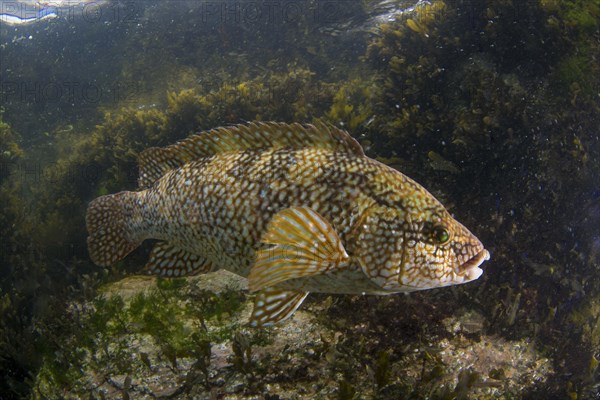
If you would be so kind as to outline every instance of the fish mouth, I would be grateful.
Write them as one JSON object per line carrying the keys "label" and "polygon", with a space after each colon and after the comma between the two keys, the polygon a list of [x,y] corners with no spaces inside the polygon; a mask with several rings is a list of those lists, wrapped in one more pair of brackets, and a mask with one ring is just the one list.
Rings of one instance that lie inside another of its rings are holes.
{"label": "fish mouth", "polygon": [[462,276],[465,282],[466,282],[478,279],[482,275],[483,271],[479,266],[485,261],[489,260],[490,256],[489,252],[484,249],[468,260],[460,266],[460,276]]}

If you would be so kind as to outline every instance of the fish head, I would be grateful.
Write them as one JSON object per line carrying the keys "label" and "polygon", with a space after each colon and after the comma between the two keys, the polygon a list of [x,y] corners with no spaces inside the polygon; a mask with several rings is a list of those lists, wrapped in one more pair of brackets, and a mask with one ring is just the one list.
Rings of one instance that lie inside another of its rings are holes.
{"label": "fish head", "polygon": [[377,285],[389,292],[414,291],[465,283],[478,279],[483,272],[480,265],[491,257],[478,238],[449,214],[437,200],[423,207],[393,207],[377,205],[367,209],[358,228],[360,232],[357,237],[357,258],[364,273]]}

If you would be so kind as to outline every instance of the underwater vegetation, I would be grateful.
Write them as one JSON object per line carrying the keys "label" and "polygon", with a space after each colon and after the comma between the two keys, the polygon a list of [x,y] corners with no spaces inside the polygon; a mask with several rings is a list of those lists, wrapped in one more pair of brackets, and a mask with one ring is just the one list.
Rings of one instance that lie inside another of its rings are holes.
{"label": "underwater vegetation", "polygon": [[373,93],[377,91],[373,81],[363,79],[356,79],[348,82],[340,86],[340,87],[333,97],[333,101],[330,108],[325,115],[326,119],[332,123],[347,129],[353,131],[368,123],[368,119],[373,116],[372,103],[372,99]]}
{"label": "underwater vegetation", "polygon": [[[0,392],[1,398],[78,398],[91,391],[94,398],[159,397],[188,398],[222,394],[235,398],[401,398],[593,398],[598,397],[600,337],[600,291],[596,285],[600,263],[600,204],[597,181],[600,174],[599,115],[599,0],[516,2],[489,0],[480,2],[432,1],[379,26],[370,34],[344,36],[333,23],[304,18],[280,27],[276,36],[271,25],[205,25],[194,11],[189,18],[165,16],[165,24],[149,23],[167,11],[159,4],[140,14],[141,27],[128,40],[124,32],[111,36],[120,50],[133,56],[111,64],[114,71],[89,70],[101,79],[116,74],[125,82],[136,76],[143,86],[129,97],[68,112],[69,122],[47,115],[52,105],[29,104],[19,113],[19,104],[7,104],[0,125],[0,190],[2,250],[0,254]],[[318,118],[348,129],[371,155],[398,168],[427,187],[475,231],[493,255],[477,285],[385,298],[316,295],[285,327],[249,332],[243,324],[247,315],[245,293],[239,283],[219,290],[215,282],[122,278],[142,266],[148,246],[108,271],[92,266],[85,249],[84,215],[88,200],[103,194],[136,188],[138,153],[150,146],[165,146],[202,129],[252,120],[310,122]],[[35,140],[21,117],[42,110],[49,135]],[[370,2],[355,2],[351,13],[363,19]],[[38,180],[18,168],[36,165],[43,166]],[[70,64],[56,63],[50,76],[65,76]],[[23,75],[34,79],[34,66],[22,64]],[[216,46],[228,50],[226,58],[213,51]],[[89,35],[101,34],[100,23]],[[73,115],[86,121],[73,124]],[[92,40],[84,50],[94,52]]]}
{"label": "underwater vegetation", "polygon": [[[590,232],[590,212],[595,211],[598,164],[589,161],[598,157],[598,64],[592,61],[598,58],[598,2],[528,2],[521,4],[498,1],[468,3],[435,2],[416,8],[414,15],[403,16],[382,28],[368,49],[368,58],[379,70],[386,101],[379,104],[378,113],[394,113],[392,118],[376,119],[372,126],[377,127],[369,138],[377,154],[402,159],[405,170],[424,165],[430,166],[420,177],[418,167],[412,173],[425,181],[443,174],[452,185],[442,190],[453,198],[463,198],[462,189],[477,181],[477,188],[468,192],[469,216],[480,222],[482,242],[491,244],[494,262],[483,277],[487,301],[468,294],[466,301],[485,311],[490,330],[512,337],[536,337],[540,349],[555,354],[557,367],[562,364],[570,377],[570,384],[555,379],[551,392],[578,393],[585,399],[597,391],[586,366],[598,351],[592,335],[593,329],[576,326],[570,316],[597,299],[598,290],[589,284],[588,278],[597,274],[597,258],[592,257],[595,235]],[[456,168],[441,168],[433,161],[429,149]],[[567,205],[583,202],[586,216]],[[418,146],[425,151],[415,152],[412,143],[419,135]]]}
{"label": "underwater vegetation", "polygon": [[[3,113],[0,113],[0,161],[4,165],[23,156],[23,152],[22,148],[18,144],[19,137],[16,133],[12,131],[10,125],[2,121],[1,117]],[[6,176],[8,171],[3,171],[2,179]]]}
{"label": "underwater vegetation", "polygon": [[[321,398],[454,398],[471,394],[493,398],[501,391],[507,396],[519,397],[519,386],[528,387],[531,381],[544,382],[552,367],[549,359],[535,355],[525,341],[508,341],[481,333],[483,315],[463,309],[447,312],[428,305],[420,295],[404,304],[404,313],[391,313],[399,306],[391,297],[380,303],[368,298],[324,298],[312,304],[309,312],[299,311],[298,316],[277,330],[249,330],[242,323],[251,309],[240,290],[246,286],[243,280],[229,273],[188,279],[163,280],[146,277],[135,277],[104,286],[94,301],[72,304],[63,317],[53,322],[62,328],[60,335],[48,339],[62,349],[48,356],[35,379],[34,398],[77,398],[90,394],[96,398],[150,398],[157,397],[206,398],[217,394],[240,398],[251,398],[256,395],[285,397],[301,395]],[[483,356],[489,365],[465,368],[455,377],[456,369]],[[403,335],[389,335],[389,327],[401,330]],[[360,313],[349,315],[344,312],[349,306]],[[363,318],[361,312],[369,312],[375,317]]]}
{"label": "underwater vegetation", "polygon": [[[90,303],[73,305],[67,312],[66,319],[59,321],[65,330],[58,340],[63,350],[46,359],[43,367],[37,374],[33,397],[42,399],[72,397],[88,394],[98,395],[102,394],[127,393],[131,388],[132,376],[139,376],[144,370],[169,375],[168,369],[177,371],[181,362],[192,368],[188,375],[189,379],[195,374],[196,383],[208,383],[211,377],[208,372],[212,346],[232,337],[239,328],[239,323],[228,323],[232,316],[237,314],[242,304],[243,296],[239,290],[226,290],[218,293],[210,292],[184,280],[158,280],[154,287],[149,285],[143,290],[128,298],[113,294],[100,295]],[[88,377],[92,375],[96,377],[91,382]],[[165,377],[165,382],[173,377]]]}

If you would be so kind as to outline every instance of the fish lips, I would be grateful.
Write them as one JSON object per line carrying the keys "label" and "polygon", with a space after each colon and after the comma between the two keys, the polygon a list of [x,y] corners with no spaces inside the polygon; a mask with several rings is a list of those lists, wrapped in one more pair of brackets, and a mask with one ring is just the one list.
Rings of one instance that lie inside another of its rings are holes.
{"label": "fish lips", "polygon": [[487,250],[483,249],[478,253],[460,266],[460,271],[458,275],[463,278],[463,282],[467,282],[478,279],[482,275],[483,271],[479,266],[485,261],[490,260],[490,255]]}

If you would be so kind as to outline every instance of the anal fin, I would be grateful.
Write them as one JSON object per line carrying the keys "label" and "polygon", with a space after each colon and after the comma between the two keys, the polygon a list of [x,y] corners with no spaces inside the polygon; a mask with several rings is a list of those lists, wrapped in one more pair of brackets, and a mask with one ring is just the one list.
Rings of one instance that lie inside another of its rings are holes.
{"label": "anal fin", "polygon": [[280,290],[272,288],[266,288],[258,293],[254,300],[254,307],[250,319],[249,324],[254,327],[269,326],[285,320],[291,316],[301,304],[308,294],[308,292],[288,291]]}
{"label": "anal fin", "polygon": [[151,275],[158,275],[164,277],[176,277],[189,276],[211,272],[214,267],[211,262],[200,256],[181,249],[166,242],[158,242],[153,248],[148,262],[145,266],[142,272]]}

